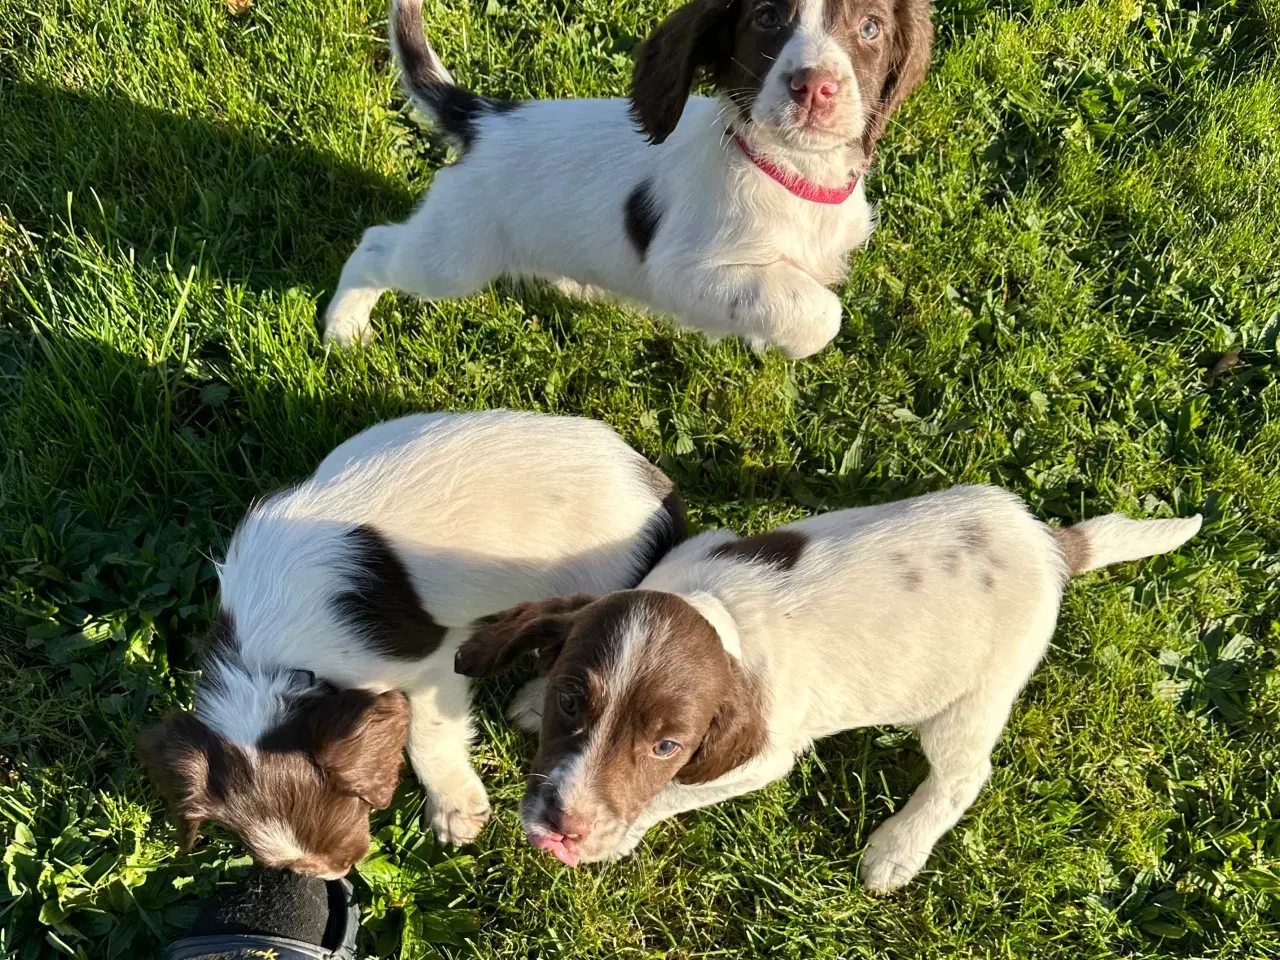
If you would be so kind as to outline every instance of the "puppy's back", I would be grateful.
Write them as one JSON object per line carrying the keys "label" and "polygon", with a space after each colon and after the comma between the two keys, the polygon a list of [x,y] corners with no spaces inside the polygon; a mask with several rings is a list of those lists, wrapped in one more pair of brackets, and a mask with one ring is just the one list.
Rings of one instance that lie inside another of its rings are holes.
{"label": "puppy's back", "polygon": [[332,596],[369,572],[354,568],[375,539],[403,566],[422,606],[440,627],[456,627],[516,603],[558,593],[601,592],[633,585],[683,532],[682,513],[671,482],[602,422],[501,410],[483,412],[418,414],[379,424],[341,444],[322,462],[312,478],[257,505],[238,528],[221,571],[224,605],[260,611],[286,606],[305,621],[321,620]]}

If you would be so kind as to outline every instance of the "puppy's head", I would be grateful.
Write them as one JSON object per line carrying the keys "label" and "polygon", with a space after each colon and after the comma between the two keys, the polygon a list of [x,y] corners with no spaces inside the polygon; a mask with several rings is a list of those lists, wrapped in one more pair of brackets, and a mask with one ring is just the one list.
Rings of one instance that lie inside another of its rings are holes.
{"label": "puppy's head", "polygon": [[[237,742],[193,712],[175,711],[140,737],[139,748],[149,772],[171,808],[183,849],[190,849],[204,820],[217,821],[239,835],[257,862],[327,879],[340,877],[367,852],[370,843],[369,810],[388,806],[398,781],[409,716],[408,700],[399,691],[380,694],[323,687],[275,696],[278,715],[251,743]],[[246,721],[256,710],[252,694],[225,688],[218,692],[234,710],[238,699]]]}
{"label": "puppy's head", "polygon": [[537,650],[550,665],[540,743],[521,806],[521,822],[530,841],[568,864],[606,859],[630,848],[629,830],[648,803],[670,782],[699,783],[716,779],[764,749],[766,736],[758,691],[739,663],[734,642],[726,644],[711,622],[685,598],[662,592],[629,589],[600,598],[572,597],[522,605],[490,619],[459,650],[455,667],[466,676],[484,676],[502,668],[521,653]]}
{"label": "puppy's head", "polygon": [[727,119],[767,145],[816,152],[857,144],[869,158],[891,115],[925,74],[933,36],[928,0],[693,0],[670,16],[640,47],[631,92],[633,115],[651,142],[660,143],[675,129],[699,69],[705,70],[731,108]]}

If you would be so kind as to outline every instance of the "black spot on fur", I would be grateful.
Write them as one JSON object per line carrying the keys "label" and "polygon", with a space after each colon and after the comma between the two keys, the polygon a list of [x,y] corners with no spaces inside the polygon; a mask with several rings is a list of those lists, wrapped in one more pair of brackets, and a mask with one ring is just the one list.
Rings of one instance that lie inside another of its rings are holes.
{"label": "black spot on fur", "polygon": [[639,573],[635,580],[637,584],[673,548],[688,537],[688,527],[682,501],[671,480],[664,472],[646,461],[642,465],[646,481],[655,495],[662,497],[661,507],[650,520],[644,532],[647,542],[647,548],[642,558]]}
{"label": "black spot on fur", "polygon": [[718,546],[711,552],[712,556],[765,564],[784,570],[791,570],[797,565],[808,542],[806,535],[794,530],[777,530],[745,538]]}
{"label": "black spot on fur", "polygon": [[383,535],[371,525],[361,525],[345,535],[355,568],[351,588],[336,595],[332,601],[335,613],[375,651],[389,657],[411,660],[425,658],[439,646],[445,631],[423,607],[404,564]]}
{"label": "black spot on fur", "polygon": [[464,153],[474,144],[477,134],[476,121],[483,116],[508,112],[520,106],[522,102],[483,96],[454,84],[440,66],[423,33],[420,1],[395,5],[393,26],[403,83],[408,91],[433,118],[440,131],[455,140]]}
{"label": "black spot on fur", "polygon": [[510,112],[522,106],[523,102],[484,96],[451,84],[435,84],[430,86],[414,88],[414,94],[429,103],[440,131],[457,141],[462,152],[468,152],[478,138],[477,122],[482,116]]}
{"label": "black spot on fur", "polygon": [[657,208],[652,192],[652,181],[646,179],[634,188],[628,196],[624,205],[624,229],[629,240],[637,252],[642,262],[645,258],[649,247],[660,223],[661,214]]}
{"label": "black spot on fur", "polygon": [[201,651],[207,659],[232,659],[238,657],[238,642],[232,617],[226,610],[220,609],[200,644]]}

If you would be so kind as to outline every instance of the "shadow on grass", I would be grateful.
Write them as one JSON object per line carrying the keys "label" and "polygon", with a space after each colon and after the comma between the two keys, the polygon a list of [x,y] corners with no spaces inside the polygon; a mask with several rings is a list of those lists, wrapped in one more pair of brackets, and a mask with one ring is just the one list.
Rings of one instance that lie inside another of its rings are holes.
{"label": "shadow on grass", "polygon": [[166,257],[176,264],[202,260],[220,274],[256,289],[285,288],[303,282],[330,285],[365,227],[407,215],[415,195],[407,185],[317,149],[228,124],[175,115],[113,95],[99,96],[0,79],[0,211],[6,208],[29,230],[42,233],[52,221],[67,218],[102,244],[135,249],[140,260]]}

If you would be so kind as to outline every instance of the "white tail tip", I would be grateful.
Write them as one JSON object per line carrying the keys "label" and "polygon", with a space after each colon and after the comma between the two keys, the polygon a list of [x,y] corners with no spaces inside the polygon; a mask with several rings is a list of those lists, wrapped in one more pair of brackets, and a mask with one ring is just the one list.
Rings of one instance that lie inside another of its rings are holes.
{"label": "white tail tip", "polygon": [[1118,513],[1095,518],[1072,527],[1054,529],[1054,534],[1063,550],[1071,576],[1117,563],[1156,555],[1175,550],[1201,530],[1203,518],[1198,514],[1190,518],[1151,520],[1135,520]]}

